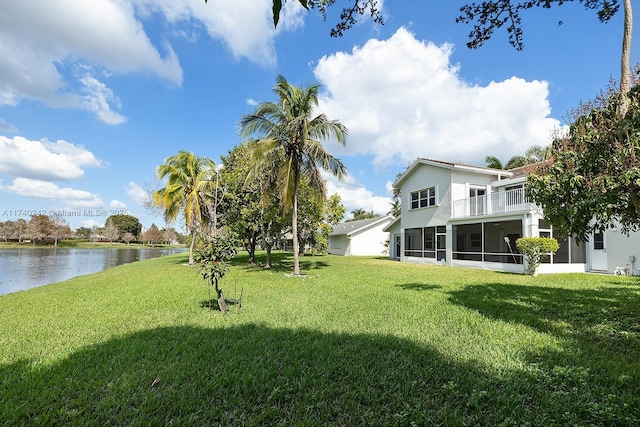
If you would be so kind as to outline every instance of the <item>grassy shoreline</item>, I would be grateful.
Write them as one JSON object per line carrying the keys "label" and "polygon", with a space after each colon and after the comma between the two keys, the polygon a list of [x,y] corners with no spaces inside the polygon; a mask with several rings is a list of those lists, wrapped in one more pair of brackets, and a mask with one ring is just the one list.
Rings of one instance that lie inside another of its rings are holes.
{"label": "grassy shoreline", "polygon": [[130,425],[411,425],[631,425],[640,423],[640,288],[638,278],[586,275],[525,276],[444,267],[403,264],[382,259],[323,256],[301,258],[305,278],[289,277],[290,255],[276,252],[273,270],[246,265],[246,256],[239,256],[221,284],[230,298],[243,293],[242,312],[234,305],[227,316],[208,310],[206,286],[187,263],[187,253],[122,266],[55,284],[0,297],[0,425],[46,424],[81,425],[125,424]]}
{"label": "grassy shoreline", "polygon": [[0,249],[42,249],[65,248],[84,248],[82,249],[93,248],[101,249],[110,248],[166,248],[185,247],[184,244],[171,245],[163,244],[152,245],[139,243],[132,243],[128,244],[120,242],[93,242],[85,240],[64,240],[55,245],[52,243],[35,245],[29,242],[24,242],[20,243],[16,242],[0,242]]}

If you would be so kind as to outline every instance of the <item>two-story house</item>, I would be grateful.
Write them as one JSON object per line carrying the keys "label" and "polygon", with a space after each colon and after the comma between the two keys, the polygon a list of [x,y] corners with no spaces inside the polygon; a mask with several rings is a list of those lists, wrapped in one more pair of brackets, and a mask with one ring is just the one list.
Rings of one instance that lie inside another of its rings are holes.
{"label": "two-story house", "polygon": [[[517,252],[516,240],[521,237],[556,237],[561,248],[540,266],[540,273],[601,271],[613,273],[618,268],[626,268],[630,275],[634,273],[635,250],[640,250],[640,235],[628,238],[613,230],[597,234],[588,242],[578,243],[573,238],[563,239],[553,235],[553,227],[545,221],[542,209],[529,202],[525,195],[527,167],[505,171],[430,159],[418,158],[392,185],[401,192],[401,215],[384,229],[390,233],[390,257],[402,261],[440,264],[523,273],[523,256]],[[615,257],[608,256],[605,244],[607,240],[621,248]]]}

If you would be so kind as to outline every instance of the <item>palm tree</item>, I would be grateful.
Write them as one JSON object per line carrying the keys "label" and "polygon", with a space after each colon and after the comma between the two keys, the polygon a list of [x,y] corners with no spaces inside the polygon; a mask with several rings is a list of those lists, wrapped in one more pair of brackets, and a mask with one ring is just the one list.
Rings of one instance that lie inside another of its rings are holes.
{"label": "palm tree", "polygon": [[487,168],[498,169],[502,170],[504,167],[500,159],[494,156],[486,156],[485,160]]}
{"label": "palm tree", "polygon": [[394,197],[392,201],[391,203],[390,201],[391,209],[388,213],[396,218],[400,216],[401,212],[401,203],[399,199],[395,197]]}
{"label": "palm tree", "polygon": [[551,145],[545,146],[544,147],[539,145],[534,145],[525,150],[525,155],[527,164],[532,164],[540,162],[547,160],[550,156]]}
{"label": "palm tree", "polygon": [[347,128],[337,120],[330,120],[323,114],[313,116],[314,109],[318,104],[318,93],[320,85],[314,85],[307,87],[295,87],[288,83],[285,77],[278,76],[276,85],[273,89],[278,101],[261,103],[252,114],[243,116],[239,125],[241,133],[246,137],[254,135],[259,138],[252,152],[253,168],[247,179],[251,178],[266,164],[274,165],[270,168],[271,182],[278,186],[280,203],[285,212],[292,211],[292,225],[294,264],[294,275],[300,275],[298,244],[298,226],[297,222],[298,204],[298,189],[302,176],[306,177],[314,189],[326,198],[325,183],[320,174],[320,168],[341,179],[346,175],[346,168],[340,160],[327,153],[322,145],[322,141],[335,140],[342,145],[346,144]]}
{"label": "palm tree", "polygon": [[630,58],[631,48],[632,28],[633,24],[631,0],[623,0],[624,13],[623,24],[623,37],[621,61],[621,68],[620,91],[622,95],[622,104],[619,110],[620,116],[624,116],[627,112],[629,103],[628,96],[631,86],[631,71]]}
{"label": "palm tree", "polygon": [[527,164],[527,159],[523,156],[516,155],[510,158],[507,163],[503,165],[500,159],[494,156],[486,156],[485,160],[486,164],[486,167],[494,169],[507,170],[512,169],[523,166]]}
{"label": "palm tree", "polygon": [[184,214],[186,226],[191,236],[191,242],[189,256],[189,263],[194,264],[193,252],[198,226],[208,223],[208,218],[206,214],[206,205],[205,196],[215,185],[213,178],[215,171],[215,165],[210,159],[199,157],[190,152],[180,151],[178,154],[168,157],[163,164],[158,166],[156,173],[159,180],[167,178],[165,186],[156,191],[153,196],[155,204],[163,208],[165,221],[172,223],[180,213]]}

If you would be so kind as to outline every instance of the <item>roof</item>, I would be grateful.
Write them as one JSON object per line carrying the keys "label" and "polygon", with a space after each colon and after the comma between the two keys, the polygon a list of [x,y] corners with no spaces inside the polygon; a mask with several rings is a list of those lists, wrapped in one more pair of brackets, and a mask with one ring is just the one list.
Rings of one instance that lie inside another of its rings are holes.
{"label": "roof", "polygon": [[505,178],[509,178],[513,175],[512,171],[507,171],[499,169],[495,169],[470,165],[458,162],[452,162],[432,159],[424,158],[417,158],[396,180],[393,184],[394,187],[398,187],[405,178],[412,173],[415,168],[423,164],[448,169],[453,169],[483,174],[496,175],[498,179]]}
{"label": "roof", "polygon": [[517,168],[512,169],[508,170],[513,173],[513,177],[527,176],[531,174],[544,173],[553,162],[551,158],[543,161],[522,166]]}
{"label": "roof", "polygon": [[383,229],[384,232],[389,232],[389,231],[393,225],[400,221],[401,216],[396,216],[398,217],[393,218],[393,220],[388,223]]}
{"label": "roof", "polygon": [[384,217],[377,217],[354,221],[350,221],[332,226],[332,231],[329,236],[351,235],[382,222],[387,221],[391,222],[393,217],[389,215]]}

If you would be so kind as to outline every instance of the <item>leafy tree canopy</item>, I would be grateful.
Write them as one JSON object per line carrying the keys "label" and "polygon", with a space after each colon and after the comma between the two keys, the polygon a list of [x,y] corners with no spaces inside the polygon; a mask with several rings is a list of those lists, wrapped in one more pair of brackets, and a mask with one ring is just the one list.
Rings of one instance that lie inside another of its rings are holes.
{"label": "leafy tree canopy", "polygon": [[[473,28],[469,34],[468,47],[474,49],[481,47],[484,43],[490,39],[496,29],[506,27],[510,44],[518,50],[522,50],[524,46],[521,12],[538,7],[549,9],[553,6],[558,6],[577,0],[489,0],[484,2],[466,4],[460,8],[460,15],[454,19],[459,23],[473,24]],[[377,24],[384,24],[384,20],[379,9],[379,0],[345,0],[339,21],[335,25],[330,32],[331,37],[340,37],[355,24],[360,17],[368,14]],[[620,5],[618,0],[578,0],[586,9],[596,11],[598,17],[601,22],[607,22],[618,12]],[[337,4],[338,0],[297,0],[306,9],[317,9],[326,21],[328,9]],[[272,9],[274,26],[277,26],[284,0],[272,0],[273,5]]]}
{"label": "leafy tree canopy", "polygon": [[105,225],[110,221],[118,230],[121,235],[125,233],[130,233],[134,236],[138,236],[142,230],[142,226],[139,220],[135,217],[131,215],[121,214],[117,215],[112,215],[107,218]]}
{"label": "leafy tree canopy", "polygon": [[325,218],[328,224],[333,224],[331,225],[339,224],[343,220],[345,212],[345,207],[342,205],[340,196],[337,192],[328,198],[325,204]]}
{"label": "leafy tree canopy", "polygon": [[[569,135],[555,139],[551,148],[552,164],[545,170],[529,176],[527,189],[528,197],[543,207],[545,215],[556,231],[565,236],[574,235],[583,240],[588,240],[590,234],[620,224],[624,233],[640,229],[640,86],[635,85],[626,98],[613,91],[606,97],[600,99],[587,114],[578,117],[570,127]],[[625,115],[619,114],[619,107],[624,97],[629,106]]]}

